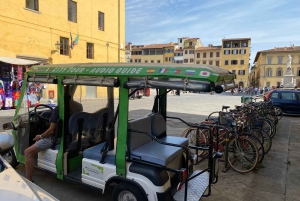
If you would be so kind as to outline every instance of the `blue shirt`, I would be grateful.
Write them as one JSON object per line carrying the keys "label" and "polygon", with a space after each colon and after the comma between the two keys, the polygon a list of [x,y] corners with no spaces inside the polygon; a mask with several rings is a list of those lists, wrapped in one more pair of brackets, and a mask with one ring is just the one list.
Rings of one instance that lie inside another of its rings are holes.
{"label": "blue shirt", "polygon": [[56,106],[53,111],[51,116],[50,121],[51,123],[55,123],[56,125],[58,118],[59,120],[58,111],[58,106]]}

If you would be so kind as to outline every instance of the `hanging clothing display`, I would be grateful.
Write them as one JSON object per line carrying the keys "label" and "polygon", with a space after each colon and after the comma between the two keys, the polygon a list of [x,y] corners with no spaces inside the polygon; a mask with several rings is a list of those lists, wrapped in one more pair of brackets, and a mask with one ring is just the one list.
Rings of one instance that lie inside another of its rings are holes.
{"label": "hanging clothing display", "polygon": [[2,62],[0,62],[0,97],[1,95],[0,102],[0,108],[3,109],[7,109],[16,108],[19,102],[19,100],[21,93],[21,88],[20,84],[23,80],[24,76],[24,72],[26,68],[26,66],[14,65]]}

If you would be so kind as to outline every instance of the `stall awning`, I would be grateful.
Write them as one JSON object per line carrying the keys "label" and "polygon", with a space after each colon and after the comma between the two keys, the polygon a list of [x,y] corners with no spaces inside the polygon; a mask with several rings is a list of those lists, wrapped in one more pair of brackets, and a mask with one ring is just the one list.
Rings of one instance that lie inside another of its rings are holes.
{"label": "stall awning", "polygon": [[28,55],[18,54],[15,56],[20,59],[30,60],[35,61],[46,64],[47,63],[49,63],[50,58],[48,57],[44,57],[32,55]]}
{"label": "stall awning", "polygon": [[32,65],[40,63],[36,61],[22,59],[14,58],[4,57],[0,57],[0,61],[6,63],[17,65]]}

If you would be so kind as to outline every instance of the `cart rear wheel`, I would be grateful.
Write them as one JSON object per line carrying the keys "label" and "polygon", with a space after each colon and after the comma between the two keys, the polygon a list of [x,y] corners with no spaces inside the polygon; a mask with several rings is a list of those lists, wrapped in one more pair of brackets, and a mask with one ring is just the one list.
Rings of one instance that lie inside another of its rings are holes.
{"label": "cart rear wheel", "polygon": [[119,183],[115,188],[113,192],[113,201],[138,201],[142,200],[144,201],[148,200],[142,192],[135,186],[131,184],[125,183]]}

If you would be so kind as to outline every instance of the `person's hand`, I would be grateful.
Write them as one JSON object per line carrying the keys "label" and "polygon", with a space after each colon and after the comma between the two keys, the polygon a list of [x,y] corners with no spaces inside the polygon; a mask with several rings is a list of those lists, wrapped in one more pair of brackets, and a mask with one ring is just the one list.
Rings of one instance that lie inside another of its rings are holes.
{"label": "person's hand", "polygon": [[34,139],[32,140],[34,141],[38,141],[42,138],[41,137],[40,135],[36,135]]}

